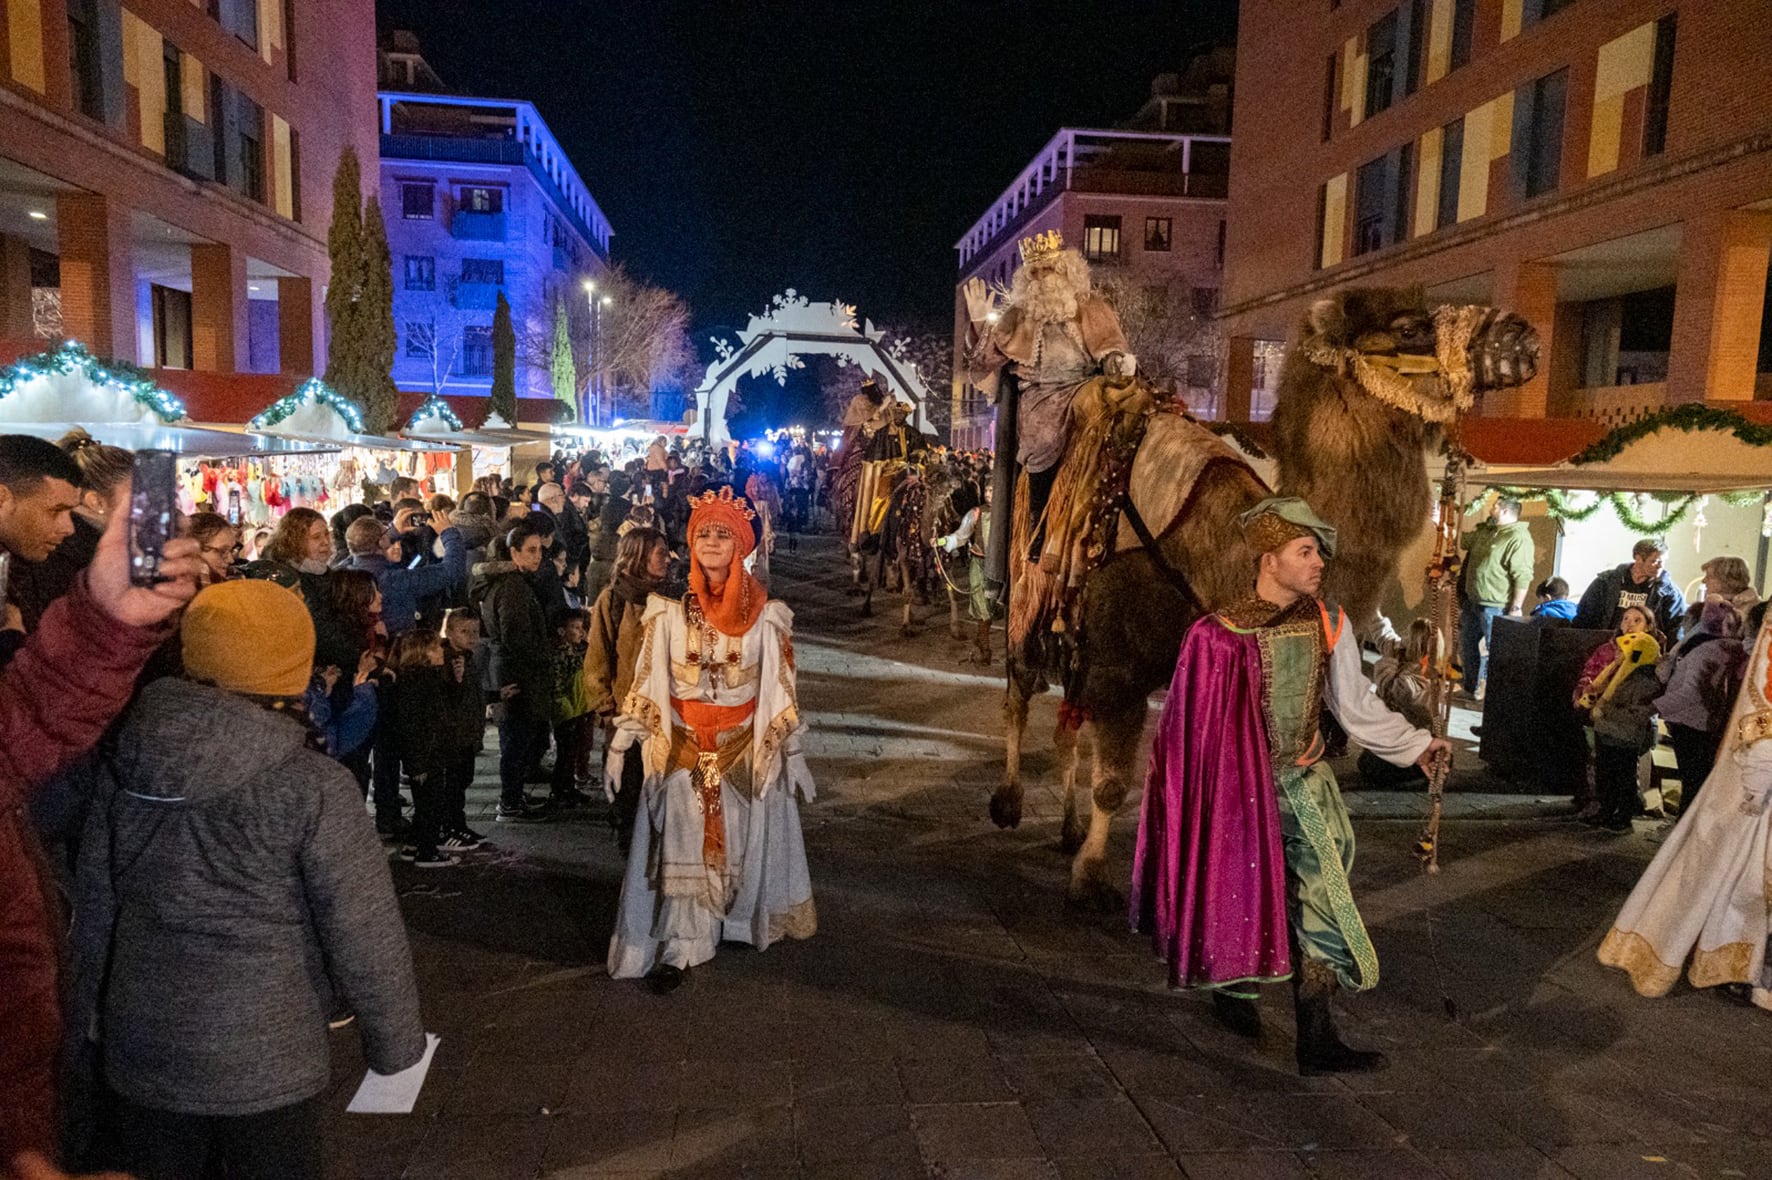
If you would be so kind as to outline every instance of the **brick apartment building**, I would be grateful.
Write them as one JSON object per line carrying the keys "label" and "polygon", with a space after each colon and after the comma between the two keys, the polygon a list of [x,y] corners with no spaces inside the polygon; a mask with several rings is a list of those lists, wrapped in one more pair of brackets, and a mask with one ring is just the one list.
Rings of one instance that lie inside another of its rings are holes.
{"label": "brick apartment building", "polygon": [[[491,327],[498,293],[505,293],[519,339],[547,340],[552,330],[555,301],[564,298],[574,316],[589,314],[584,287],[606,271],[613,229],[536,108],[530,102],[449,95],[409,34],[396,33],[381,57],[380,189],[394,271],[394,315],[401,342],[392,375],[401,391],[485,397],[490,391],[492,368]],[[518,364],[517,391],[521,398],[550,399],[554,397],[546,365]]]}
{"label": "brick apartment building", "polygon": [[[1226,177],[1231,157],[1228,135],[1230,54],[1225,50],[1196,61],[1185,77],[1159,77],[1149,103],[1125,127],[1114,129],[1061,128],[956,245],[959,265],[954,312],[955,356],[961,356],[968,324],[960,286],[975,276],[1006,287],[1019,263],[1019,240],[1054,228],[1089,260],[1095,281],[1113,285],[1121,302],[1138,302],[1154,314],[1200,324],[1198,352],[1186,357],[1175,375],[1191,405],[1208,412],[1220,371],[1217,338],[1209,323],[1218,302],[1225,239]],[[952,445],[962,450],[993,446],[996,408],[968,382],[957,363],[953,377]]]}
{"label": "brick apartment building", "polygon": [[354,147],[368,177],[376,168],[374,11],[368,0],[0,0],[0,338],[9,354],[34,351],[51,336],[77,338],[98,354],[196,377],[257,372],[283,375],[257,384],[283,391],[324,366],[323,292],[330,272],[326,245],[333,173],[342,148]]}
{"label": "brick apartment building", "polygon": [[1422,284],[1434,301],[1487,301],[1515,310],[1536,323],[1545,344],[1539,377],[1521,389],[1488,397],[1482,412],[1495,417],[1575,417],[1615,424],[1668,403],[1741,403],[1772,394],[1763,330],[1772,229],[1772,19],[1763,0],[1241,0],[1223,325],[1230,342],[1226,416],[1260,418],[1276,352],[1313,299],[1346,284]]}

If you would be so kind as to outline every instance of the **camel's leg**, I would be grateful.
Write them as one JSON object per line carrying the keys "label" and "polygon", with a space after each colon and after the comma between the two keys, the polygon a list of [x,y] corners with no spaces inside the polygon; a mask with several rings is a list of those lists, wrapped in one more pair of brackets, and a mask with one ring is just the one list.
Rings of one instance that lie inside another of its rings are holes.
{"label": "camel's leg", "polygon": [[[914,624],[913,609],[917,599],[907,588],[904,598],[901,626],[901,636],[908,638],[918,633],[919,628]],[[897,560],[900,576],[901,587],[908,587],[913,583],[908,556],[901,552]]]}
{"label": "camel's leg", "polygon": [[1029,711],[1029,699],[1023,692],[1015,675],[1011,674],[1008,679],[1005,703],[1005,779],[991,798],[989,811],[992,819],[1000,829],[1020,826],[1023,796],[1020,766],[1021,747]]}
{"label": "camel's leg", "polygon": [[1079,766],[1092,740],[1086,739],[1081,730],[1072,730],[1061,721],[1055,731],[1055,750],[1060,764],[1064,811],[1060,842],[1061,850],[1068,855],[1076,853],[1084,843],[1087,827],[1083,815],[1077,786]]}
{"label": "camel's leg", "polygon": [[1136,765],[1137,751],[1143,730],[1144,702],[1142,697],[1119,712],[1094,717],[1093,785],[1089,831],[1074,861],[1068,899],[1071,904],[1106,912],[1124,908],[1124,894],[1109,881],[1107,870],[1107,847],[1111,821],[1127,797]]}

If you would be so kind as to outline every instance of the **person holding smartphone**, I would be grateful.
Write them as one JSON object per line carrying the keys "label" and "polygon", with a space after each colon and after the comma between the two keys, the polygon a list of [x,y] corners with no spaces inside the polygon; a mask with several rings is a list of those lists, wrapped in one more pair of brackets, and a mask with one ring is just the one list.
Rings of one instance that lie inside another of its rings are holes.
{"label": "person holding smartphone", "polygon": [[[139,672],[170,632],[173,618],[196,592],[201,564],[196,542],[184,537],[168,542],[160,558],[161,582],[149,588],[131,585],[127,520],[115,514],[100,539],[94,559],[66,594],[51,602],[10,665],[0,675],[0,945],[9,948],[0,965],[0,1163],[21,1174],[51,1175],[46,1164],[57,1155],[55,1078],[62,1033],[56,948],[35,861],[27,850],[22,806],[34,789],[95,742],[126,705]],[[77,500],[79,469],[68,456],[43,439],[0,435],[0,548],[14,557],[46,555],[72,528],[68,516]]]}

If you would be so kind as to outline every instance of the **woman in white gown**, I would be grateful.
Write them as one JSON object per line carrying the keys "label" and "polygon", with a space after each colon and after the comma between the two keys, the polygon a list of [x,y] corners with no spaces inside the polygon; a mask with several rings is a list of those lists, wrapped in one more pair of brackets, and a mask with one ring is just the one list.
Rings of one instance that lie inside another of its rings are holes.
{"label": "woman in white gown", "polygon": [[1772,876],[1772,627],[1761,625],[1754,641],[1747,671],[1714,768],[1688,815],[1683,815],[1627,901],[1599,949],[1600,962],[1626,971],[1637,991],[1646,996],[1666,995],[1684,970],[1694,988],[1736,984],[1760,1007],[1772,1010],[1772,971],[1768,965],[1769,910],[1768,881]]}
{"label": "woman in white gown", "polygon": [[605,782],[618,782],[621,764],[637,744],[645,772],[641,811],[627,863],[607,967],[612,978],[646,978],[656,992],[669,992],[682,982],[684,970],[710,960],[720,940],[747,942],[760,950],[783,937],[806,938],[816,931],[816,914],[794,791],[810,802],[815,788],[799,743],[803,727],[796,703],[791,612],[746,571],[742,562],[754,545],[753,514],[743,498],[724,488],[691,499],[689,592],[679,601],[653,596],[647,605],[634,683],[617,717]]}

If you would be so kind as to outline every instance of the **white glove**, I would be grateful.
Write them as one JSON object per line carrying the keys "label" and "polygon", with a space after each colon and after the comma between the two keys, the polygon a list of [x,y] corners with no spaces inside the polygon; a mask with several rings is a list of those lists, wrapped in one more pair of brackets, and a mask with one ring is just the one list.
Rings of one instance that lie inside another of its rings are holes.
{"label": "white glove", "polygon": [[1135,375],[1137,366],[1136,357],[1128,352],[1116,352],[1109,355],[1104,366],[1104,373],[1109,377],[1129,378]]}
{"label": "white glove", "polygon": [[620,784],[627,749],[635,743],[636,737],[632,732],[617,728],[609,739],[604,768],[604,793],[607,801],[613,803]]}
{"label": "white glove", "polygon": [[785,768],[789,790],[798,790],[803,800],[810,802],[816,798],[816,786],[804,754],[796,752],[787,756]]}

